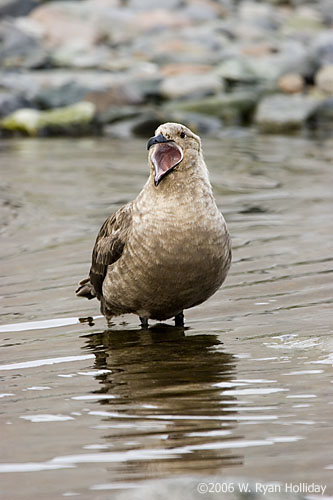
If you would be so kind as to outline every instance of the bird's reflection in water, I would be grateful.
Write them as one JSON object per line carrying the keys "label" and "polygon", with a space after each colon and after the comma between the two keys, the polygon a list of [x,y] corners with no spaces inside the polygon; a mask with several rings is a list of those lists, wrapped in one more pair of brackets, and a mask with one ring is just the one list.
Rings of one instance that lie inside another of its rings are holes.
{"label": "bird's reflection in water", "polygon": [[[242,463],[242,456],[233,454],[226,444],[228,440],[236,437],[233,430],[236,426],[236,411],[230,411],[236,402],[234,397],[227,395],[223,386],[234,377],[235,361],[232,355],[225,353],[217,336],[210,334],[190,334],[181,329],[159,326],[146,330],[127,330],[109,331],[89,336],[85,347],[93,351],[96,356],[95,368],[112,370],[97,376],[102,387],[99,393],[111,395],[112,399],[100,399],[102,423],[107,443],[113,451],[142,450],[143,454],[149,450],[160,451],[159,458],[131,462],[131,473],[135,472],[135,476],[158,477],[172,473],[206,472],[213,473],[225,466]],[[128,463],[121,468],[123,474],[129,475]]]}

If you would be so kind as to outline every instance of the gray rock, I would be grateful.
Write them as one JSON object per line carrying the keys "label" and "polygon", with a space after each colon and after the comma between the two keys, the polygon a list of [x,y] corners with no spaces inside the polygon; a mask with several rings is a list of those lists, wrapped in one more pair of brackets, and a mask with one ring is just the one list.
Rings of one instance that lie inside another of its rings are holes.
{"label": "gray rock", "polygon": [[327,135],[328,138],[331,138],[332,134],[333,118],[333,97],[329,97],[324,99],[316,111],[314,117],[312,125],[314,129],[318,129],[322,131],[324,136]]}
{"label": "gray rock", "polygon": [[278,94],[270,96],[264,97],[259,104],[255,117],[255,121],[262,131],[272,133],[284,133],[302,128],[307,120],[314,115],[321,103],[321,101],[312,97],[303,95],[283,95]]}
{"label": "gray rock", "polygon": [[196,3],[198,4],[189,3],[183,11],[184,15],[192,21],[201,23],[206,21],[210,21],[216,19],[218,15],[218,10],[213,8],[213,4]]}
{"label": "gray rock", "polygon": [[211,116],[198,113],[193,113],[181,111],[175,111],[167,116],[168,121],[182,123],[188,127],[196,133],[201,136],[206,135],[217,135],[221,131],[222,127],[222,122],[219,118]]}
{"label": "gray rock", "polygon": [[72,82],[90,91],[102,91],[121,85],[128,80],[126,76],[103,71],[87,70],[64,70],[59,69],[55,70],[29,71],[22,74],[25,78],[41,88],[54,87],[59,87]]}
{"label": "gray rock", "polygon": [[318,35],[312,40],[310,48],[310,52],[312,57],[314,61],[317,66],[322,66],[328,64],[333,64],[333,30],[325,30]]}
{"label": "gray rock", "polygon": [[105,89],[87,92],[84,97],[84,100],[93,103],[98,113],[100,113],[112,106],[119,106],[138,105],[142,103],[142,97],[137,88],[133,86],[130,82],[122,82]]}
{"label": "gray rock", "polygon": [[162,77],[153,77],[151,78],[141,78],[136,80],[135,85],[140,93],[143,95],[143,99],[147,102],[159,103],[162,99],[161,89]]}
{"label": "gray rock", "polygon": [[240,56],[230,58],[223,62],[217,67],[216,71],[218,75],[227,80],[238,82],[253,82],[257,79],[247,58]]}
{"label": "gray rock", "polygon": [[273,6],[266,2],[261,3],[250,0],[245,0],[239,4],[239,18],[244,22],[253,24],[263,29],[269,30],[273,30],[277,28],[279,24],[278,20],[279,16],[277,10]]}
{"label": "gray rock", "polygon": [[45,42],[50,49],[55,49],[70,44],[78,44],[88,50],[95,45],[102,36],[97,17],[93,15],[87,15],[87,9],[84,8],[86,2],[76,1],[54,1],[41,3],[39,7],[33,10],[29,15],[29,20],[37,24],[44,33],[44,38]]}
{"label": "gray rock", "polygon": [[0,67],[9,68],[39,68],[45,66],[48,60],[48,55],[46,51],[42,46],[39,38],[25,32],[17,27],[14,21],[2,21],[0,25]]}
{"label": "gray rock", "polygon": [[217,75],[213,73],[195,74],[188,73],[167,77],[161,85],[161,94],[168,99],[172,99],[187,98],[187,99],[200,98],[216,94],[223,91],[223,80]]}
{"label": "gray rock", "polygon": [[153,134],[155,129],[163,122],[172,121],[183,123],[194,131],[200,135],[215,135],[221,130],[222,124],[220,119],[206,115],[181,111],[167,111],[155,108],[147,111],[141,109],[130,107],[125,108],[111,108],[103,114],[99,115],[98,120],[104,124],[109,124],[104,127],[104,133],[110,136],[120,138],[129,138],[133,136],[147,137]]}
{"label": "gray rock", "polygon": [[272,44],[272,49],[271,53],[257,57],[241,54],[235,57],[232,57],[221,63],[217,68],[217,74],[226,79],[233,81],[248,82],[275,81],[281,76],[287,73],[296,72],[304,76],[312,72],[312,62],[307,50],[300,42],[296,41],[282,42]]}
{"label": "gray rock", "polygon": [[[156,3],[156,0],[130,0],[127,2],[127,6],[131,9],[141,11],[149,11],[154,10],[158,8],[162,8]],[[168,2],[164,2],[163,4],[163,8],[166,9],[172,10],[179,9],[182,5],[182,0],[168,0]]]}
{"label": "gray rock", "polygon": [[[280,0],[171,0],[162,4],[152,0],[0,0],[0,70],[0,87],[6,93],[0,97],[0,114],[6,115],[20,107],[36,107],[44,109],[58,109],[84,100],[94,104],[99,123],[108,125],[114,134],[133,134],[149,128],[152,124],[174,116],[194,127],[201,134],[219,132],[222,123],[235,125],[250,123],[259,97],[282,89],[286,92],[302,92],[315,81],[318,94],[329,95],[332,89],[333,35],[327,28],[332,21],[331,0],[301,1]],[[289,123],[303,123],[301,113],[295,121],[287,119],[286,129],[301,126]],[[297,73],[299,79],[297,85],[286,77],[291,73]],[[160,111],[142,110],[144,105],[160,106]],[[307,120],[310,105],[307,99],[304,114]]]}
{"label": "gray rock", "polygon": [[161,112],[156,110],[148,110],[140,114],[140,116],[126,120],[120,121],[107,126],[104,129],[104,133],[112,137],[121,138],[129,138],[135,136],[144,137],[146,138],[154,135],[154,132],[159,125],[167,120],[165,115]]}
{"label": "gray rock", "polygon": [[0,0],[0,17],[6,17],[6,16],[10,17],[25,16],[33,9],[39,4],[38,0]]}
{"label": "gray rock", "polygon": [[130,117],[130,118],[115,122],[104,126],[103,131],[104,135],[112,138],[121,139],[128,139],[133,137],[133,128],[137,122],[136,118]]}
{"label": "gray rock", "polygon": [[134,41],[130,49],[133,57],[137,54],[143,54],[147,59],[160,66],[171,63],[188,64],[215,64],[220,61],[220,52],[226,42],[226,38],[223,33],[219,33],[218,29],[213,30],[209,23],[198,27],[185,27],[184,29],[175,31],[170,29],[155,32],[138,37]]}
{"label": "gray rock", "polygon": [[290,15],[286,17],[286,21],[284,23],[281,27],[281,34],[284,36],[288,36],[308,38],[312,37],[318,33],[321,30],[325,28],[324,21],[322,14],[314,7],[307,5],[300,4]]}
{"label": "gray rock", "polygon": [[332,63],[322,67],[316,75],[315,80],[318,88],[324,92],[328,94],[333,95],[333,63]]}
{"label": "gray rock", "polygon": [[[109,43],[119,48],[123,45],[130,45],[135,39],[138,36],[139,30],[135,22],[137,17],[135,12],[124,6],[121,9],[117,8],[112,8],[102,9],[102,11],[98,13],[98,21],[100,28],[102,34],[103,32],[104,39]],[[94,10],[90,17],[96,16],[96,6],[94,1]],[[86,16],[90,16],[88,12]]]}
{"label": "gray rock", "polygon": [[183,111],[202,114],[217,117],[221,119],[227,124],[241,124],[248,121],[249,117],[253,112],[255,108],[257,100],[257,95],[255,91],[240,91],[232,93],[222,93],[216,96],[210,97],[204,99],[179,102],[174,102],[165,106],[165,111],[173,112],[176,111]]}
{"label": "gray rock", "polygon": [[0,117],[4,117],[18,109],[23,107],[27,105],[27,103],[22,97],[18,95],[13,93],[0,91]]}
{"label": "gray rock", "polygon": [[[63,70],[52,70],[15,72],[13,71],[0,74],[0,86],[9,90],[14,90],[18,93],[22,94],[26,99],[35,103],[43,103],[42,107],[57,107],[58,105],[66,105],[72,102],[76,102],[81,95],[85,96],[90,93],[93,101],[95,92],[96,99],[106,96],[108,98],[113,95],[113,104],[132,104],[133,102],[141,102],[142,98],[140,93],[135,85],[131,83],[126,75],[121,75],[103,71]],[[64,93],[69,92],[68,98]],[[119,100],[115,103],[117,95]]]}
{"label": "gray rock", "polygon": [[128,489],[113,496],[114,500],[171,500],[201,500],[206,497],[212,500],[303,500],[304,496],[291,493],[284,491],[284,485],[276,482],[272,483],[239,478],[233,478],[222,476],[217,477],[211,476],[198,476],[186,476],[161,480],[147,481],[133,489]]}
{"label": "gray rock", "polygon": [[103,45],[86,48],[84,44],[72,42],[59,47],[51,53],[50,60],[53,66],[60,67],[64,67],[84,69],[102,68],[107,68],[110,57],[110,52],[109,48]]}
{"label": "gray rock", "polygon": [[6,91],[13,92],[22,96],[28,102],[32,101],[35,97],[40,89],[40,84],[32,77],[30,72],[16,71],[0,71],[0,87]]}
{"label": "gray rock", "polygon": [[56,87],[50,87],[42,88],[34,100],[37,105],[43,109],[49,109],[61,107],[68,106],[77,102],[81,101],[86,94],[87,93],[87,89],[81,85],[73,81],[64,84]]}
{"label": "gray rock", "polygon": [[107,124],[111,124],[119,122],[126,120],[130,120],[137,117],[142,114],[142,110],[137,107],[133,106],[114,106],[114,105],[97,113],[97,118],[98,122],[104,125]]}
{"label": "gray rock", "polygon": [[333,22],[333,17],[332,4],[331,0],[319,0],[317,4],[317,8],[321,14],[324,22],[326,26],[332,26]]}

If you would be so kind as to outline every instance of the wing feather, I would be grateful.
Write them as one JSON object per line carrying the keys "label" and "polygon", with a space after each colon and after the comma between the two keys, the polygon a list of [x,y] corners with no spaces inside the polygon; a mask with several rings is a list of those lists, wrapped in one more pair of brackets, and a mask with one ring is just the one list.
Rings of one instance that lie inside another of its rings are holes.
{"label": "wing feather", "polygon": [[132,220],[132,203],[128,203],[112,215],[104,222],[97,236],[92,255],[92,262],[89,277],[98,298],[102,297],[102,288],[104,279],[107,271],[107,267],[117,261],[122,255],[127,239]]}

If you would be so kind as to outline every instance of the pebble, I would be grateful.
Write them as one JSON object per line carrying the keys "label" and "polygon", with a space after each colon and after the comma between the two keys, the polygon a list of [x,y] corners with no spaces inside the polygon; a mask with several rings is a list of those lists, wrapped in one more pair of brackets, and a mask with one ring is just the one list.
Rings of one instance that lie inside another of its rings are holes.
{"label": "pebble", "polygon": [[304,87],[304,81],[303,77],[299,74],[295,73],[287,73],[279,78],[278,82],[278,86],[281,91],[288,94],[301,93]]}

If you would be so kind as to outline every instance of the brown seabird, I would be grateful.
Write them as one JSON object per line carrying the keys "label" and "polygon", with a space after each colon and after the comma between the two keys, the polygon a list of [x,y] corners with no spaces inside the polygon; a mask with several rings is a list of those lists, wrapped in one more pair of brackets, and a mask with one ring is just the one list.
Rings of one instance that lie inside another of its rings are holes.
{"label": "brown seabird", "polygon": [[155,134],[148,142],[150,177],[136,199],[126,204],[107,219],[99,231],[93,251],[89,277],[80,282],[76,294],[90,299],[96,297],[101,303],[101,311],[109,322],[112,317],[127,313],[139,315],[142,327],[147,327],[148,319],[165,320],[174,317],[176,326],[182,326],[184,321],[183,310],[193,307],[203,302],[216,292],[225,279],[231,264],[231,242],[225,221],[215,202],[205,162],[202,154],[200,138],[182,124],[166,123],[158,127]]}

